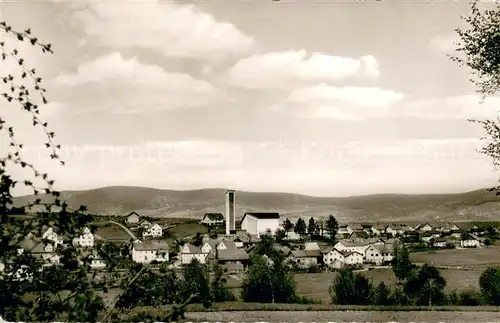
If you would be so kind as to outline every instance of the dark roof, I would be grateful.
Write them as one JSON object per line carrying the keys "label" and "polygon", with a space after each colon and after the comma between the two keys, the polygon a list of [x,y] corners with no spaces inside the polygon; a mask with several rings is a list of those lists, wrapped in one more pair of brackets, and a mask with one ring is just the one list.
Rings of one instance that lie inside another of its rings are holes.
{"label": "dark roof", "polygon": [[244,214],[244,218],[246,215],[250,215],[259,219],[279,219],[279,213],[275,212],[255,212],[257,213],[251,212],[249,212]]}
{"label": "dark roof", "polygon": [[140,215],[134,211],[130,213],[126,216],[128,217],[132,215],[137,215],[139,218]]}

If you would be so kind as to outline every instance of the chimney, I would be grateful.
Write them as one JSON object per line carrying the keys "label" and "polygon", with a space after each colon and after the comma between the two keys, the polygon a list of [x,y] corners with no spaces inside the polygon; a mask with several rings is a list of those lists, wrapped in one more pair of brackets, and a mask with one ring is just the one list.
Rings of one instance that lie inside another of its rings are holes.
{"label": "chimney", "polygon": [[225,207],[226,229],[226,235],[229,235],[234,232],[236,228],[235,223],[235,194],[234,190],[227,190],[225,196]]}

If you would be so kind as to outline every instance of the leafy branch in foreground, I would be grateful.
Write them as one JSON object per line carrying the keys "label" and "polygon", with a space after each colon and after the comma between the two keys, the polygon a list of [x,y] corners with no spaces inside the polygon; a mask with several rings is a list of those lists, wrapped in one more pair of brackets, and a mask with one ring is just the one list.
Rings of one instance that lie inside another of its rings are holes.
{"label": "leafy branch in foreground", "polygon": [[[90,224],[92,218],[83,206],[75,210],[70,208],[61,198],[61,194],[54,187],[54,181],[47,173],[41,172],[23,155],[27,148],[17,140],[17,118],[9,119],[3,110],[18,111],[29,117],[32,126],[42,130],[46,139],[43,145],[51,159],[64,166],[64,162],[60,157],[61,146],[55,143],[55,134],[49,130],[48,123],[42,120],[40,113],[48,102],[42,79],[35,68],[30,68],[28,62],[16,46],[24,43],[37,49],[43,54],[54,54],[51,44],[42,42],[32,34],[30,28],[20,32],[5,22],[0,22],[0,54],[2,66],[13,66],[12,70],[0,71],[0,97],[2,112],[0,116],[0,131],[3,141],[7,140],[8,148],[1,151],[0,164],[0,317],[10,321],[28,321],[47,322],[56,320],[63,321],[96,321],[103,315],[104,321],[111,318],[114,306],[106,311],[102,296],[112,287],[125,290],[143,273],[142,266],[133,265],[130,258],[124,261],[122,249],[106,244],[98,246],[97,250],[90,250],[77,246],[74,242]],[[99,278],[96,271],[91,269],[91,262],[96,253],[108,263],[108,276]],[[32,194],[36,197],[22,206],[14,205],[14,189],[23,189],[26,194]],[[114,277],[113,271],[117,267],[126,273],[120,277]],[[170,316],[174,317],[183,310],[185,304],[173,310]],[[193,299],[189,298],[186,304]]]}
{"label": "leafy branch in foreground", "polygon": [[[452,60],[462,66],[468,67],[472,73],[470,80],[477,88],[477,92],[481,94],[483,100],[488,96],[496,94],[500,88],[500,5],[497,3],[494,9],[484,10],[479,9],[475,1],[471,3],[471,11],[470,15],[460,17],[467,25],[465,29],[457,28],[455,30],[460,39],[455,50],[456,54],[449,56]],[[496,169],[500,164],[500,120],[498,116],[494,119],[478,120],[468,120],[480,125],[485,130],[486,134],[482,139],[486,142],[479,152],[491,158]],[[500,185],[489,190],[492,191],[497,191],[497,195],[500,194]]]}

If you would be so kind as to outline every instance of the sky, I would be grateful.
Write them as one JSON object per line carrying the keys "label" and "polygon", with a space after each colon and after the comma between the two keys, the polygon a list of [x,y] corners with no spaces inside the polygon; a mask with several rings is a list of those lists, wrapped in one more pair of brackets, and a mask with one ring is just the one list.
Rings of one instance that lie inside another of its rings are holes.
{"label": "sky", "polygon": [[[469,71],[453,62],[446,56],[454,51],[455,28],[465,26],[459,17],[470,12],[466,1],[363,1],[223,1],[209,0],[196,2],[136,1],[4,1],[0,3],[0,17],[19,30],[29,28],[42,41],[52,43],[55,55],[43,54],[35,48],[2,34],[8,46],[18,48],[28,64],[43,78],[49,103],[41,108],[43,118],[54,132],[66,165],[62,167],[47,157],[51,152],[44,148],[43,133],[31,125],[28,116],[15,105],[1,101],[1,114],[14,124],[20,141],[25,144],[24,156],[56,180],[58,189],[86,189],[117,185],[142,186],[169,189],[230,188],[238,190],[290,192],[321,196],[344,196],[381,193],[447,193],[460,192],[496,185],[498,176],[489,159],[479,153],[483,131],[477,124],[466,122],[468,118],[496,118],[500,98],[487,98],[482,105],[469,78]],[[15,61],[7,59],[0,66],[0,75],[20,73]],[[3,152],[8,151],[6,137],[2,134]],[[13,169],[14,175],[25,176],[24,172]]]}

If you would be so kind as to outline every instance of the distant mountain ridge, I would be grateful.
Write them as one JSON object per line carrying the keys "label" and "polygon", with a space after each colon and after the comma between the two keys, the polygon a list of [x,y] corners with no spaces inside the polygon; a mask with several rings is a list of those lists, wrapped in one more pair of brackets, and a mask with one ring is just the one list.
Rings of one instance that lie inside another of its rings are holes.
{"label": "distant mountain ridge", "polygon": [[[285,217],[323,217],[332,213],[342,222],[370,222],[437,221],[500,221],[500,196],[484,189],[458,194],[427,194],[421,195],[381,194],[347,197],[318,197],[289,193],[273,193],[236,191],[235,197],[237,217],[241,218],[245,212],[278,212]],[[143,215],[159,217],[201,218],[206,212],[224,212],[224,199],[225,189],[171,190],[125,186],[113,186],[87,190],[61,192],[62,198],[72,207],[86,205],[90,213],[108,215],[125,215],[133,211]],[[15,205],[20,206],[34,200],[36,196],[23,196],[15,198]],[[49,201],[51,196],[41,196],[42,201]]]}

